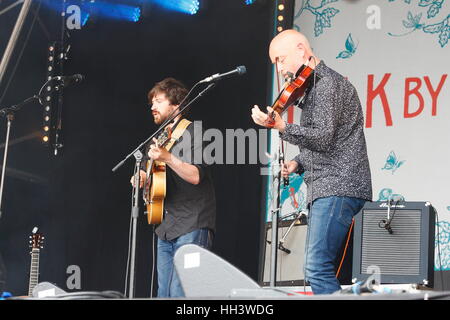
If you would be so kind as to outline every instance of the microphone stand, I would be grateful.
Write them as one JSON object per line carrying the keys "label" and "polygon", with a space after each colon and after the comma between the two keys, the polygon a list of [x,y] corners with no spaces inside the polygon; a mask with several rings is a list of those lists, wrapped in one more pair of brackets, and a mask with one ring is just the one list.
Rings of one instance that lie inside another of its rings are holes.
{"label": "microphone stand", "polygon": [[28,98],[22,102],[16,105],[10,107],[4,108],[0,110],[0,116],[6,116],[7,122],[7,128],[4,153],[3,159],[2,172],[0,184],[0,219],[2,214],[1,208],[2,210],[2,198],[4,187],[4,183],[6,167],[10,134],[11,126],[14,119],[15,112],[21,109],[25,105],[35,99],[40,99],[35,95]]}
{"label": "microphone stand", "polygon": [[[138,199],[140,180],[140,165],[143,155],[140,150],[153,138],[163,131],[168,124],[172,122],[175,118],[183,112],[195,101],[215,86],[215,82],[212,82],[195,97],[191,100],[182,108],[177,112],[169,117],[151,136],[144,141],[121,161],[112,169],[113,172],[117,171],[131,156],[134,156],[136,160],[135,169],[135,181],[133,189],[133,205],[131,213],[132,220],[131,253],[131,261],[129,274],[130,274],[128,299],[132,299],[134,297],[135,285],[135,260],[137,224],[137,220],[139,212],[139,203]],[[196,84],[191,90],[197,86],[200,82]],[[184,100],[190,95],[188,94]]]}
{"label": "microphone stand", "polygon": [[[278,182],[277,186],[277,190],[276,209],[272,211],[272,230],[271,253],[271,261],[270,286],[275,288],[276,284],[277,266],[278,248],[279,250],[278,243],[278,224],[279,214],[281,211],[281,193],[280,189],[282,176],[281,175],[281,169],[284,164],[284,155],[282,147],[282,141],[280,141],[279,156],[279,167],[280,169],[277,176]],[[286,187],[285,183],[282,184]]]}
{"label": "microphone stand", "polygon": [[[42,106],[43,104],[41,99],[43,90],[50,82],[55,80],[59,80],[58,77],[53,77],[45,82],[40,89],[37,95],[34,95],[26,99],[22,102],[18,104],[13,106],[0,109],[0,116],[6,116],[7,120],[7,129],[3,161],[2,170],[2,174],[0,184],[0,219],[2,214],[1,207],[2,209],[2,198],[4,186],[4,182],[8,149],[10,132],[11,126],[14,119],[15,112],[21,109],[25,105],[31,102],[32,100],[37,99]],[[56,90],[60,90],[59,86],[56,86]]]}

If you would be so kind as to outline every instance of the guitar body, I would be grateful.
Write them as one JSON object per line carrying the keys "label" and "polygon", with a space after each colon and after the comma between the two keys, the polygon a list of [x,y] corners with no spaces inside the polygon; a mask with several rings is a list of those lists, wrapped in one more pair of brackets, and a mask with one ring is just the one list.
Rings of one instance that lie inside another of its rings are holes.
{"label": "guitar body", "polygon": [[147,218],[149,224],[159,224],[162,222],[164,215],[164,201],[166,194],[166,167],[164,163],[155,163],[152,169],[151,182],[148,202],[147,207]]}

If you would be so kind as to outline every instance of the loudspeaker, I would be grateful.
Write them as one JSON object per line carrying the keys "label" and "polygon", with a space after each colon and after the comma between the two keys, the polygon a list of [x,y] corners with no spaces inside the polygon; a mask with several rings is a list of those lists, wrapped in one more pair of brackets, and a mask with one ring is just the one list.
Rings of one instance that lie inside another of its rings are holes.
{"label": "loudspeaker", "polygon": [[398,284],[418,284],[433,287],[434,272],[435,211],[429,202],[414,202],[368,202],[355,217],[352,277],[354,281],[362,281],[375,274],[380,274],[379,283]]}
{"label": "loudspeaker", "polygon": [[[292,224],[294,220],[282,221],[278,223],[278,240],[284,240],[283,247],[290,251],[286,252],[278,249],[277,258],[277,263],[276,286],[302,286],[304,283],[304,266],[305,248],[307,228],[306,221],[306,216]],[[267,223],[265,232],[264,251],[262,261],[263,267],[260,273],[260,282],[262,286],[270,286],[271,267],[272,235],[272,223]]]}
{"label": "loudspeaker", "polygon": [[55,285],[49,282],[39,282],[33,289],[32,293],[32,297],[37,298],[53,297],[62,294],[66,294],[66,292]]}
{"label": "loudspeaker", "polygon": [[189,244],[181,247],[176,251],[174,258],[174,264],[186,297],[229,297],[234,289],[260,289],[259,285],[241,271],[223,259],[204,248],[193,244]]}

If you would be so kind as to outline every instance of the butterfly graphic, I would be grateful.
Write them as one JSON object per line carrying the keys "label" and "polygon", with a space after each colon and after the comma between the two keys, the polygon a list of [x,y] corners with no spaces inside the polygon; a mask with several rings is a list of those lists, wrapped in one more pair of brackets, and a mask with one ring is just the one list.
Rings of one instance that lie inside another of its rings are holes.
{"label": "butterfly graphic", "polygon": [[337,59],[341,58],[343,59],[347,59],[351,57],[352,57],[356,50],[357,46],[354,42],[352,38],[351,34],[350,32],[346,40],[345,45],[346,50],[340,52],[336,58]]}
{"label": "butterfly graphic", "polygon": [[386,162],[382,170],[391,170],[391,173],[394,174],[394,173],[401,165],[405,163],[406,160],[399,161],[394,151],[391,151],[388,156],[386,160]]}
{"label": "butterfly graphic", "polygon": [[392,189],[390,188],[384,188],[380,190],[378,200],[376,201],[385,201],[396,198],[400,199],[401,201],[405,201],[405,199],[403,195],[394,193]]}

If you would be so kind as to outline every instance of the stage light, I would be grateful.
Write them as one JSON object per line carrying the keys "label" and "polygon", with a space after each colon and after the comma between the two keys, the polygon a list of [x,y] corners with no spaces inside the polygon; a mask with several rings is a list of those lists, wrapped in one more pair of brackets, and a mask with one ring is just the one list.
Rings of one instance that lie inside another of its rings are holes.
{"label": "stage light", "polygon": [[275,15],[276,19],[275,24],[276,28],[276,32],[279,33],[286,29],[288,29],[292,27],[292,21],[293,17],[290,15],[290,11],[291,13],[293,9],[293,3],[292,1],[284,0],[279,0],[276,9]]}
{"label": "stage light", "polygon": [[154,3],[158,4],[160,6],[169,10],[177,11],[180,12],[192,15],[194,15],[198,12],[200,8],[200,4],[199,0],[154,0]]}
{"label": "stage light", "polygon": [[243,1],[246,6],[250,6],[262,8],[266,7],[267,3],[268,5],[269,0],[245,0]]}
{"label": "stage light", "polygon": [[[43,92],[43,94],[41,97],[43,103],[45,103],[43,114],[43,122],[42,126],[43,132],[43,141],[48,147],[49,141],[49,136],[52,119],[52,106],[51,97],[55,94],[55,90],[54,83],[50,81]],[[52,79],[55,75],[55,70],[57,66],[57,43],[53,42],[48,45],[47,66],[47,72],[46,77],[48,80]]]}
{"label": "stage light", "polygon": [[90,15],[90,14],[83,11],[81,13],[82,18],[81,19],[81,25],[84,26],[86,25],[89,19]]}
{"label": "stage light", "polygon": [[130,5],[128,0],[123,0],[123,4],[115,0],[115,1],[75,0],[68,3],[61,4],[61,1],[55,1],[49,0],[42,2],[53,10],[60,11],[64,8],[71,6],[69,5],[79,6],[81,17],[80,16],[81,26],[85,26],[90,18],[97,18],[95,17],[117,20],[123,20],[133,22],[139,21],[141,14],[141,10],[138,5]]}
{"label": "stage light", "polygon": [[117,20],[124,20],[132,22],[136,22],[139,21],[141,14],[141,10],[139,7],[122,4],[115,3],[101,2],[98,1],[85,4],[82,7],[82,11],[93,13],[91,12],[95,12],[99,17],[102,17]]}

